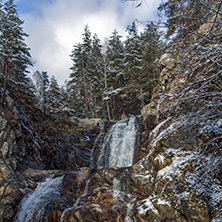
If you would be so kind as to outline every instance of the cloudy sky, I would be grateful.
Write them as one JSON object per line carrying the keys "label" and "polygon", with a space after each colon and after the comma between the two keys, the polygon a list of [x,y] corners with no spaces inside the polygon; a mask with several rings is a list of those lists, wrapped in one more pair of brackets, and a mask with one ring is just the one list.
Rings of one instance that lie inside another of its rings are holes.
{"label": "cloudy sky", "polygon": [[20,17],[24,20],[24,30],[29,36],[26,40],[27,45],[31,48],[31,53],[35,63],[34,70],[47,71],[50,76],[55,75],[61,85],[69,76],[72,63],[69,56],[75,44],[81,42],[84,26],[88,24],[92,34],[97,33],[99,37],[102,41],[111,34],[114,29],[117,29],[120,35],[125,36],[127,32],[125,32],[127,25],[130,25],[135,18],[142,21],[152,20],[156,18],[156,10],[161,0],[144,0],[144,4],[136,9],[132,2],[121,3],[121,0],[15,0]]}

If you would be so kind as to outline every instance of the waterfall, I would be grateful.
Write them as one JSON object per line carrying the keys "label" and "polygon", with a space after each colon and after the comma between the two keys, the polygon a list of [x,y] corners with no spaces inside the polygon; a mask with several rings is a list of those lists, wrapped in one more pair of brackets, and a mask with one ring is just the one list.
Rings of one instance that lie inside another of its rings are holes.
{"label": "waterfall", "polygon": [[91,151],[90,158],[90,168],[94,168],[95,167],[94,164],[95,166],[94,161],[94,153],[95,149],[97,146],[100,139],[104,134],[104,129],[105,123],[102,121],[100,121],[99,124],[99,134],[95,140],[94,144]]}
{"label": "waterfall", "polygon": [[106,136],[98,160],[97,165],[100,166],[104,166],[108,167],[113,166],[125,167],[132,166],[135,147],[136,143],[138,129],[137,118],[135,117],[131,117],[133,118],[130,118],[119,121],[111,127]]}
{"label": "waterfall", "polygon": [[33,221],[38,222],[42,221],[42,219],[47,212],[45,212],[46,208],[50,209],[50,206],[53,210],[55,202],[57,203],[61,203],[62,202],[61,198],[60,189],[62,183],[63,177],[63,176],[53,178],[52,176],[48,178],[43,182],[38,184],[38,185],[34,191],[26,195],[22,200],[19,212],[15,221],[18,222],[28,222]]}

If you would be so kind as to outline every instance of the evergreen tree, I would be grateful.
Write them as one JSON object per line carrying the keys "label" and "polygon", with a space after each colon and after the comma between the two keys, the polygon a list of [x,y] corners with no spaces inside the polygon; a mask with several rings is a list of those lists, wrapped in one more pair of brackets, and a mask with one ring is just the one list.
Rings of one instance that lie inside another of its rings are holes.
{"label": "evergreen tree", "polygon": [[115,29],[108,41],[106,53],[106,81],[104,93],[104,99],[107,103],[107,113],[109,109],[111,112],[109,115],[111,114],[110,118],[119,119],[122,112],[123,112],[122,101],[120,97],[121,90],[125,83],[124,75],[123,70],[123,65],[124,51],[123,44],[121,41],[121,37]]}
{"label": "evergreen tree", "polygon": [[128,34],[127,38],[125,42],[125,64],[124,62],[125,70],[125,74],[128,84],[135,84],[140,83],[140,81],[138,77],[140,74],[142,69],[143,63],[143,49],[138,32],[136,27],[135,22],[133,22],[131,27],[128,30]]}
{"label": "evergreen tree", "polygon": [[140,76],[141,82],[140,84],[141,88],[141,98],[142,106],[145,104],[149,103],[151,98],[153,89],[157,85],[160,71],[157,65],[156,60],[164,53],[165,45],[161,37],[163,35],[162,34],[158,29],[156,25],[155,26],[152,22],[148,24],[147,25],[144,30],[141,34],[141,43],[143,46],[142,55],[143,53],[143,68]]}
{"label": "evergreen tree", "polygon": [[91,118],[95,116],[99,109],[102,98],[101,97],[101,93],[103,86],[102,80],[103,66],[103,57],[101,51],[102,46],[99,39],[97,35],[94,35],[92,40],[91,37],[91,33],[88,26],[85,26],[83,36],[83,43],[75,45],[71,55],[71,58],[73,62],[73,66],[71,68],[72,72],[70,75],[70,80],[68,84],[69,97],[72,98],[70,101],[73,105],[70,104],[72,108],[76,109],[78,113],[82,112],[82,117],[87,117]]}
{"label": "evergreen tree", "polygon": [[114,30],[108,42],[107,54],[107,58],[109,62],[109,65],[108,70],[109,74],[108,85],[112,86],[113,88],[114,89],[124,86],[124,78],[123,67],[124,49],[123,44],[121,41],[121,37],[116,30]]}
{"label": "evergreen tree", "polygon": [[46,110],[47,94],[47,89],[49,85],[49,77],[47,73],[48,72],[42,72],[42,83],[41,87],[42,101],[43,112],[45,116]]}
{"label": "evergreen tree", "polygon": [[143,57],[143,46],[134,21],[132,25],[132,26],[130,26],[128,30],[128,34],[127,38],[125,42],[125,49],[124,66],[124,70],[126,81],[126,86],[124,90],[124,97],[125,105],[131,114],[138,114],[141,108],[140,101],[138,97],[138,96],[143,94],[142,87],[142,73],[144,64]]}
{"label": "evergreen tree", "polygon": [[59,85],[57,81],[57,80],[54,75],[50,78],[50,82],[48,92],[49,93],[56,99],[59,99],[60,94],[60,90]]}
{"label": "evergreen tree", "polygon": [[51,113],[54,109],[55,111],[57,108],[61,108],[62,104],[63,104],[60,92],[60,88],[58,83],[57,80],[54,75],[50,78],[50,80],[49,87],[47,91],[48,97],[49,102],[48,100],[49,108],[51,109]]}
{"label": "evergreen tree", "polygon": [[86,77],[86,70],[85,66],[83,48],[82,44],[78,43],[79,44],[75,45],[71,55],[70,56],[73,62],[73,66],[69,69],[71,69],[70,79],[67,85],[67,88],[69,96],[69,107],[76,110],[76,115],[79,116],[86,116],[88,108],[87,107],[87,100],[86,96],[88,95],[88,91],[87,87],[88,83]]}
{"label": "evergreen tree", "polygon": [[92,47],[90,55],[89,64],[89,72],[88,74],[89,82],[91,90],[91,99],[93,106],[92,118],[93,117],[96,115],[97,118],[98,111],[99,112],[102,100],[102,94],[104,87],[104,82],[102,81],[103,69],[104,69],[103,62],[103,56],[101,50],[102,50],[102,46],[100,42],[100,40],[96,34],[94,34],[92,42]]}
{"label": "evergreen tree", "polygon": [[84,86],[84,95],[86,106],[86,112],[88,117],[90,117],[90,113],[91,114],[93,109],[92,106],[91,88],[89,82],[91,72],[90,67],[90,55],[92,47],[91,33],[87,24],[84,29],[83,37],[82,52],[81,56],[82,70],[82,74]]}
{"label": "evergreen tree", "polygon": [[29,82],[26,74],[28,66],[32,65],[30,60],[31,56],[30,57],[29,49],[24,41],[24,37],[29,36],[23,32],[22,26],[23,22],[20,19],[17,12],[16,7],[14,4],[14,0],[8,0],[4,6],[4,10],[1,10],[1,19],[0,48],[0,53],[2,73],[4,78],[3,89],[1,100],[3,104],[7,88],[7,84],[9,79],[13,79],[16,84],[27,85]]}

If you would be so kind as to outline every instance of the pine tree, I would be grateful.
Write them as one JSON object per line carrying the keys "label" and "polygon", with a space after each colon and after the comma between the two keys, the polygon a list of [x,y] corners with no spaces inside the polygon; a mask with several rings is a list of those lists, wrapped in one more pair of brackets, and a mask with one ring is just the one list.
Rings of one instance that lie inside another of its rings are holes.
{"label": "pine tree", "polygon": [[87,85],[88,87],[88,82],[86,78],[86,65],[85,67],[83,48],[82,44],[78,43],[79,44],[75,45],[71,55],[70,56],[73,62],[73,66],[69,69],[71,69],[70,79],[67,85],[67,89],[69,94],[69,104],[70,108],[75,109],[77,114],[77,116],[81,117],[86,116],[88,112],[88,108],[87,104],[88,104],[87,98],[88,92]]}
{"label": "pine tree", "polygon": [[86,117],[91,118],[95,116],[99,109],[102,98],[101,97],[101,91],[103,87],[102,79],[103,67],[103,59],[101,51],[102,47],[99,39],[97,35],[94,35],[92,40],[91,37],[91,33],[88,26],[85,26],[83,36],[83,43],[75,45],[71,55],[71,58],[73,62],[73,66],[71,68],[72,72],[70,75],[70,80],[68,84],[69,97],[73,99],[69,100],[70,102],[74,100],[73,105],[70,104],[73,109],[75,106],[78,113],[82,112],[82,117]]}
{"label": "pine tree", "polygon": [[8,80],[14,80],[16,84],[27,85],[29,81],[26,75],[27,70],[28,66],[32,65],[30,58],[29,48],[27,46],[24,41],[24,37],[29,36],[23,32],[22,26],[23,22],[20,19],[17,12],[16,7],[14,4],[14,0],[9,0],[4,4],[4,9],[1,13],[1,22],[0,45],[0,56],[2,63],[0,68],[3,68],[2,72],[4,77],[3,90],[1,98],[1,102],[3,104],[6,93]]}
{"label": "pine tree", "polygon": [[138,95],[142,95],[143,94],[142,87],[142,73],[144,64],[143,55],[143,46],[139,35],[136,26],[135,21],[134,23],[133,21],[132,26],[130,26],[128,30],[128,34],[127,38],[125,42],[125,51],[124,66],[124,70],[126,82],[126,86],[124,90],[124,97],[125,105],[131,114],[137,114],[141,108],[140,101],[138,97]]}
{"label": "pine tree", "polygon": [[[105,59],[106,65],[106,81],[104,93],[104,100],[106,101],[107,105],[107,112],[111,114],[110,119],[111,118],[115,119],[119,119],[122,112],[124,112],[123,109],[121,100],[120,95],[123,85],[124,86],[125,82],[123,70],[123,65],[124,51],[123,44],[121,41],[121,37],[118,33],[117,30],[114,30],[111,36],[108,41]],[[111,113],[110,112],[111,109]]]}
{"label": "pine tree", "polygon": [[90,86],[91,96],[91,100],[93,108],[92,116],[93,118],[96,114],[96,118],[98,113],[99,112],[102,100],[102,94],[104,87],[104,82],[102,81],[103,69],[104,69],[103,64],[102,46],[100,42],[100,40],[96,34],[94,34],[92,42],[92,47],[89,60],[89,64],[88,77]]}
{"label": "pine tree", "polygon": [[41,87],[42,101],[43,113],[45,116],[46,110],[47,94],[47,89],[49,85],[49,77],[47,73],[48,72],[42,72],[42,83]]}
{"label": "pine tree", "polygon": [[58,83],[57,80],[54,75],[50,78],[50,80],[49,87],[47,91],[48,96],[48,100],[50,101],[47,101],[49,105],[49,107],[51,110],[51,112],[55,111],[56,113],[58,108],[61,108],[63,102],[62,101],[61,95],[60,92],[60,88]]}
{"label": "pine tree", "polygon": [[152,95],[152,92],[154,88],[158,83],[159,75],[160,71],[157,65],[156,60],[164,53],[165,45],[161,37],[163,34],[158,30],[157,26],[152,23],[152,22],[148,24],[147,25],[144,30],[141,34],[141,43],[143,46],[142,52],[143,56],[143,68],[140,77],[141,81],[140,85],[142,90],[141,96],[142,106],[145,104],[149,103]]}
{"label": "pine tree", "polygon": [[127,38],[125,42],[125,61],[124,65],[125,67],[125,71],[126,79],[128,83],[133,84],[140,83],[140,81],[138,77],[140,74],[142,69],[143,63],[143,51],[139,35],[136,27],[135,22],[133,22],[131,27],[128,30],[128,34]]}
{"label": "pine tree", "polygon": [[123,67],[124,49],[123,44],[121,41],[121,36],[119,35],[118,34],[117,30],[114,30],[108,42],[107,54],[107,58],[109,62],[109,70],[108,68],[109,75],[109,79],[108,81],[110,86],[112,86],[114,90],[115,89],[119,87],[124,86],[124,80]]}
{"label": "pine tree", "polygon": [[49,93],[56,99],[60,99],[59,98],[60,93],[59,92],[60,90],[58,82],[54,75],[50,78],[50,82],[48,92]]}

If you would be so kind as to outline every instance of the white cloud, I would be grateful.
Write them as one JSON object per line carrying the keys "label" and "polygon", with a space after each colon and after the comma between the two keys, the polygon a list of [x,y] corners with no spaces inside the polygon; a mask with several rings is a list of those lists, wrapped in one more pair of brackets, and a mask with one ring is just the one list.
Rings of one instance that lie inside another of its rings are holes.
{"label": "white cloud", "polygon": [[82,35],[85,25],[88,24],[92,34],[96,32],[101,40],[110,35],[115,28],[121,35],[125,36],[125,30],[127,25],[131,24],[135,18],[144,21],[153,19],[155,16],[154,12],[161,0],[154,0],[147,5],[145,3],[143,7],[136,8],[132,6],[132,2],[123,3],[119,0],[55,0],[50,3],[40,4],[35,6],[40,13],[41,14],[31,13],[31,12],[21,15],[25,21],[24,26],[24,31],[30,35],[26,42],[31,49],[31,54],[35,62],[35,68],[41,71],[47,71],[50,76],[54,74],[60,83],[69,78],[70,71],[69,69],[72,64],[69,55],[75,44],[82,41]]}

